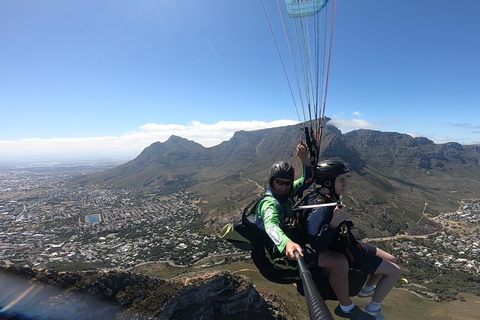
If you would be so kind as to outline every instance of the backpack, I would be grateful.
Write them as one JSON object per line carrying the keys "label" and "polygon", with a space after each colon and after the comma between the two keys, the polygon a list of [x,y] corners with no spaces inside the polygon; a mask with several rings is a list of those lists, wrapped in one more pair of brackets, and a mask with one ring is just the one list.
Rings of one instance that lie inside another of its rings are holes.
{"label": "backpack", "polygon": [[253,200],[244,208],[240,214],[222,228],[221,235],[223,239],[228,241],[236,247],[242,250],[251,251],[263,240],[266,235],[265,231],[261,230],[255,223],[255,215],[259,202],[264,199],[265,195],[263,195]]}
{"label": "backpack", "polygon": [[[259,204],[267,195],[262,195],[251,201],[251,202],[244,208],[240,214],[222,228],[221,235],[223,239],[229,242],[237,248],[247,251],[252,251],[258,245],[263,245],[266,237],[267,242],[271,241],[265,231],[259,228],[255,223],[255,215]],[[299,236],[297,243],[304,244],[308,243],[308,237],[305,227],[303,227],[305,233]],[[305,226],[304,217],[296,219],[301,221],[302,226]],[[281,205],[274,199],[281,208]]]}

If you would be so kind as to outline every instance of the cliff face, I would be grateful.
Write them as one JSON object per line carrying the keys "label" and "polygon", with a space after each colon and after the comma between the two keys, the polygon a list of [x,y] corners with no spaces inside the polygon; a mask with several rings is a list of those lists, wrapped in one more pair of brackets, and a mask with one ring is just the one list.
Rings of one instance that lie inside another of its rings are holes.
{"label": "cliff face", "polygon": [[[414,234],[428,232],[438,227],[421,219],[427,203],[430,216],[457,210],[459,200],[480,197],[478,182],[480,178],[480,145],[461,145],[457,143],[436,144],[424,137],[414,137],[404,134],[371,130],[357,130],[342,134],[339,129],[327,124],[323,129],[320,159],[339,159],[346,163],[351,172],[348,190],[343,200],[353,214],[358,217],[356,226],[363,234],[371,236],[386,236],[401,233]],[[211,148],[205,148],[194,142],[178,137],[172,137],[164,143],[157,142],[144,149],[138,157],[118,167],[76,179],[72,183],[109,184],[132,187],[153,186],[167,190],[186,189],[205,201],[200,205],[205,217],[204,221],[206,225],[217,231],[242,207],[264,190],[269,166],[277,160],[290,161],[300,173],[300,162],[294,154],[295,147],[304,136],[301,125],[296,125],[248,132],[237,132],[231,139]]]}
{"label": "cliff face", "polygon": [[200,319],[204,320],[227,319],[269,319],[276,320],[287,319],[280,315],[285,313],[279,304],[265,299],[257,292],[249,278],[222,270],[210,272],[198,273],[167,281],[138,274],[115,270],[72,272],[60,272],[44,269],[32,269],[11,266],[0,268],[0,282],[2,286],[0,293],[0,309],[5,310],[0,315],[0,319],[125,319]]}

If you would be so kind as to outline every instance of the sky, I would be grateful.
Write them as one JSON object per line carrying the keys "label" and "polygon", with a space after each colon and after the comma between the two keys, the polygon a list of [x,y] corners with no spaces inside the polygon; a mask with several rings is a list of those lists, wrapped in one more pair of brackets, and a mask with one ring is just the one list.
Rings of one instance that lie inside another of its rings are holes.
{"label": "sky", "polygon": [[[300,121],[269,25],[274,29],[281,26],[275,0],[263,0],[269,19],[267,20],[260,0],[137,0],[64,0],[0,0],[0,160],[114,157],[133,158],[155,141],[163,142],[174,134],[210,147],[230,139],[235,131],[260,129],[293,124]],[[421,0],[390,1],[378,0],[338,0],[337,4],[326,108],[326,116],[344,133],[357,129],[388,131],[426,137],[437,143],[454,142],[469,144],[480,144],[480,18],[480,0]],[[287,47],[284,35],[277,33],[275,38],[281,54]],[[288,56],[282,58],[287,69],[292,69]]]}

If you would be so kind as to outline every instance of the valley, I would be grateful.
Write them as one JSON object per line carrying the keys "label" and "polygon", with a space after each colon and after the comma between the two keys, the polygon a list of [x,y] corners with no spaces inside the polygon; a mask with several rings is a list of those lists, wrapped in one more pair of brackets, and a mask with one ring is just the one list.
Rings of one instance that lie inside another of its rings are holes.
{"label": "valley", "polygon": [[[136,269],[145,266],[152,269],[155,264],[165,263],[178,269],[180,274],[193,267],[202,269],[214,266],[226,266],[240,257],[243,261],[248,254],[237,250],[214,234],[208,233],[203,226],[203,217],[195,204],[198,199],[188,191],[177,191],[169,195],[153,188],[124,188],[98,185],[80,186],[69,185],[67,181],[79,172],[41,174],[24,170],[3,171],[0,187],[0,264],[15,264],[27,267],[45,267],[63,270],[102,268]],[[430,300],[452,300],[461,292],[480,295],[480,222],[480,200],[463,201],[457,212],[447,213],[431,218],[443,227],[430,234],[422,235],[400,235],[364,239],[396,255],[407,278],[413,285],[408,289]],[[98,216],[99,220],[89,221],[88,216]]]}

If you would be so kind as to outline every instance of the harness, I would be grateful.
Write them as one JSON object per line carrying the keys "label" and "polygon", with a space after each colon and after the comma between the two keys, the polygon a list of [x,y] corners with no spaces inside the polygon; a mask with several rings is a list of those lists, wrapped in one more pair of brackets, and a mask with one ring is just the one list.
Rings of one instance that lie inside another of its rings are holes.
{"label": "harness", "polygon": [[[354,257],[351,251],[352,247],[354,247],[361,251],[361,248],[356,240],[350,231],[354,225],[350,220],[344,220],[335,230],[335,234],[327,247],[329,249],[338,252],[343,253],[347,258],[350,264],[354,262]],[[333,206],[341,205],[341,202],[335,201],[335,197],[330,197],[329,195],[325,195],[319,192],[320,189],[315,189],[305,196],[300,204],[293,210],[298,209],[305,208],[303,215],[306,223],[306,219],[313,210],[321,208],[328,208],[329,215],[324,219],[332,220]]]}

